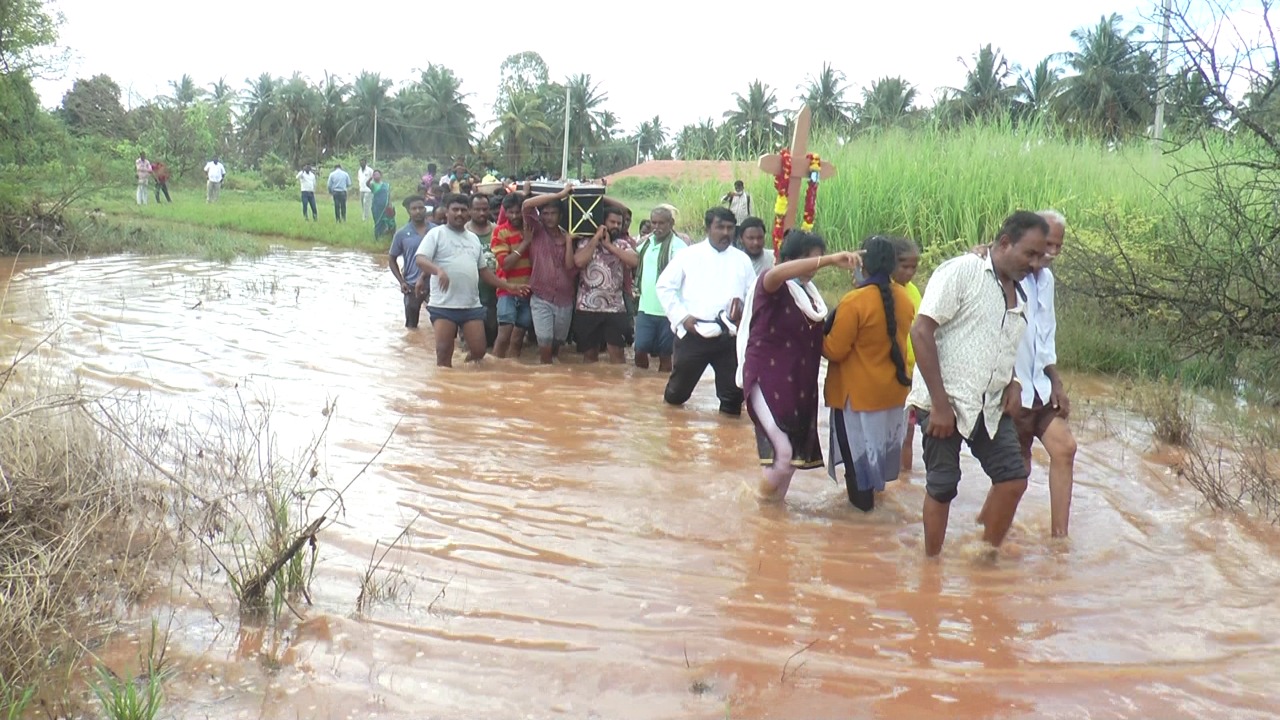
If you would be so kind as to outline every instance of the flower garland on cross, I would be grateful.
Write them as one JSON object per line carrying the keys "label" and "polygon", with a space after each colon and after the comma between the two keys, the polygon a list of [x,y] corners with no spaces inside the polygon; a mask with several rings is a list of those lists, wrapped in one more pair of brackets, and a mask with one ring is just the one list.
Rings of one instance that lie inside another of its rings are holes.
{"label": "flower garland on cross", "polygon": [[[810,108],[805,104],[796,116],[791,146],[775,154],[761,156],[758,163],[759,168],[774,178],[774,185],[777,195],[773,228],[773,239],[775,258],[779,255],[780,246],[787,230],[797,225],[803,230],[811,232],[815,221],[817,192],[820,181],[835,176],[836,166],[807,149],[811,116]],[[808,184],[802,206],[799,194],[801,182],[807,177]],[[798,176],[793,174],[793,164],[797,161],[805,162]]]}

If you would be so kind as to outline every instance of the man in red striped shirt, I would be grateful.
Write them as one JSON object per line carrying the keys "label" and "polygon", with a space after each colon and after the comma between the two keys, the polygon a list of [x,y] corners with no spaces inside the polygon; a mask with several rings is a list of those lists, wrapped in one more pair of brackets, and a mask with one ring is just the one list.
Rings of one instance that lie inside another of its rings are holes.
{"label": "man in red striped shirt", "polygon": [[[528,256],[532,235],[524,233],[522,207],[524,196],[519,193],[510,193],[504,197],[502,203],[503,217],[493,231],[490,249],[497,261],[497,276],[515,286],[527,286],[532,272],[532,263]],[[497,295],[498,332],[493,351],[495,357],[504,358],[510,355],[517,358],[521,352],[526,333],[532,328],[532,317],[530,309],[530,298],[516,295],[499,288]]]}

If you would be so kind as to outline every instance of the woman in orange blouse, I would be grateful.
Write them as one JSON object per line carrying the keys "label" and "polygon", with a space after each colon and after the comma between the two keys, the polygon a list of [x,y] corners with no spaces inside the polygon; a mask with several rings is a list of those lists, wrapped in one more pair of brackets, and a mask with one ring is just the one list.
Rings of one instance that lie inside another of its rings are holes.
{"label": "woman in orange blouse", "polygon": [[898,478],[905,431],[903,409],[910,385],[904,353],[914,312],[907,290],[891,280],[898,261],[895,247],[889,239],[876,235],[864,243],[863,269],[867,279],[841,299],[823,344],[823,355],[829,360],[824,393],[826,405],[831,408],[829,473],[837,480],[837,466],[844,464],[845,481],[851,504],[867,512],[874,508],[874,492],[883,490],[886,482]]}

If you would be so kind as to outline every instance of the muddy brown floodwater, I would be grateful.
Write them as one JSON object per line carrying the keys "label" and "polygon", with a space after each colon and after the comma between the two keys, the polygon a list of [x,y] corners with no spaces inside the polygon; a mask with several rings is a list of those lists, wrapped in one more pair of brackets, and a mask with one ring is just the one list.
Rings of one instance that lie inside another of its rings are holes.
{"label": "muddy brown floodwater", "polygon": [[[974,518],[988,485],[969,458],[943,561],[924,561],[920,520],[922,472],[893,484],[880,508],[866,516],[849,507],[843,490],[819,471],[798,475],[785,507],[761,507],[742,489],[758,472],[749,421],[718,418],[710,381],[684,410],[661,405],[662,377],[628,368],[487,361],[480,368],[435,369],[429,331],[407,331],[383,255],[296,250],[227,265],[190,260],[123,257],[19,265],[7,287],[0,350],[56,332],[46,357],[97,386],[138,390],[176,410],[206,406],[236,388],[274,399],[283,444],[304,442],[323,425],[322,408],[337,399],[325,457],[335,479],[350,478],[400,422],[384,454],[347,494],[347,515],[321,532],[313,604],[278,631],[239,624],[226,589],[205,578],[203,601],[181,586],[165,593],[137,619],[174,617],[171,657],[183,673],[167,686],[176,718],[1270,718],[1280,713],[1280,534],[1251,520],[1213,515],[1150,454],[1149,430],[1112,404],[1106,383],[1076,377],[1077,484],[1070,543],[1050,543],[1043,453],[1001,560],[982,561]],[[412,587],[412,596],[356,614],[359,579],[375,541],[388,542],[417,517],[395,561]]]}

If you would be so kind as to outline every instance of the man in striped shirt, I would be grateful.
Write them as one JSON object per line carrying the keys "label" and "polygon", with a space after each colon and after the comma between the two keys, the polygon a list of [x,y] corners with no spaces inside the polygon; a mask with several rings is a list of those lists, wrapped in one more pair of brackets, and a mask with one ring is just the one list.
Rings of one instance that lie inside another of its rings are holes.
{"label": "man in striped shirt", "polygon": [[[532,263],[528,257],[531,235],[524,233],[522,206],[525,197],[519,193],[510,193],[504,197],[502,202],[503,218],[494,229],[491,242],[491,251],[497,262],[497,276],[515,286],[527,286],[532,272]],[[496,357],[505,358],[509,354],[517,358],[522,349],[526,333],[532,328],[532,318],[529,297],[524,297],[499,289],[497,293],[497,308],[498,330],[493,352]]]}

